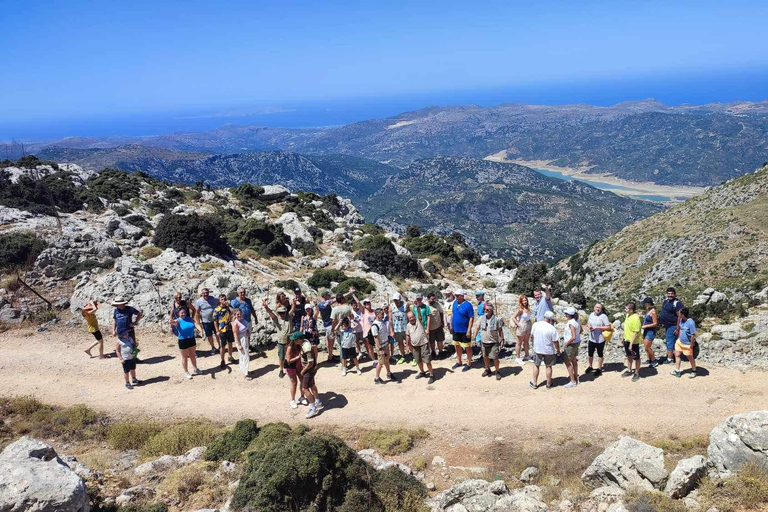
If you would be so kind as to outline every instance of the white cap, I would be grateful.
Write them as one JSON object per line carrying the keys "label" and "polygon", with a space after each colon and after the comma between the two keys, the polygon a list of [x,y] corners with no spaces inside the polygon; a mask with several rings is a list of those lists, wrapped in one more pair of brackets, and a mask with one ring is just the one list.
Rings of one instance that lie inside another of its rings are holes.
{"label": "white cap", "polygon": [[393,294],[391,300],[402,300],[402,297],[400,293],[398,292],[397,292]]}
{"label": "white cap", "polygon": [[306,303],[304,307],[305,311],[307,309],[311,309],[313,308],[312,304],[308,303],[307,304]]}
{"label": "white cap", "polygon": [[565,309],[564,313],[567,315],[575,316],[577,314],[577,310],[576,309],[572,307],[569,307]]}
{"label": "white cap", "polygon": [[461,289],[457,289],[453,292],[455,296],[456,295],[459,295],[464,296],[465,294],[463,290]]}
{"label": "white cap", "polygon": [[554,313],[551,311],[546,311],[544,314],[544,318],[549,319],[554,319],[555,317]]}

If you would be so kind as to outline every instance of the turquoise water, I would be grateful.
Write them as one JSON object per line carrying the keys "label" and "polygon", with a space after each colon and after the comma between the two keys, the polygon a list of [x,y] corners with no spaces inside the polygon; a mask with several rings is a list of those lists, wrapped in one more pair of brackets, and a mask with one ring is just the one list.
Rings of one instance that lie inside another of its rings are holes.
{"label": "turquoise water", "polygon": [[[602,190],[611,191],[624,190],[633,192],[635,189],[618,185],[589,180],[579,179],[556,171],[534,168],[538,172],[546,176],[567,181],[580,181]],[[632,197],[657,202],[667,202],[672,201],[675,197],[660,195],[638,194],[632,194]]]}

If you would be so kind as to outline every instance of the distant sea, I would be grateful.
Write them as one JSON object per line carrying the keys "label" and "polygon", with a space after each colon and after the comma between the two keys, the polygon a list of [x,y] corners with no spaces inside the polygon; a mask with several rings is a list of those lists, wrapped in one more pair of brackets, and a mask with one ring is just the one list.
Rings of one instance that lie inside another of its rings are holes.
{"label": "distant sea", "polygon": [[684,76],[657,76],[649,78],[576,82],[463,90],[447,90],[414,94],[359,98],[346,98],[253,105],[235,105],[225,108],[208,109],[200,108],[178,111],[108,114],[59,119],[24,121],[0,119],[0,141],[42,141],[71,136],[143,136],[185,131],[189,132],[206,131],[226,124],[253,125],[294,128],[336,126],[376,118],[383,118],[429,106],[470,105],[490,106],[507,103],[558,105],[580,103],[607,106],[626,101],[654,98],[668,105],[697,104],[743,100],[760,101],[768,98],[768,69],[712,73]]}

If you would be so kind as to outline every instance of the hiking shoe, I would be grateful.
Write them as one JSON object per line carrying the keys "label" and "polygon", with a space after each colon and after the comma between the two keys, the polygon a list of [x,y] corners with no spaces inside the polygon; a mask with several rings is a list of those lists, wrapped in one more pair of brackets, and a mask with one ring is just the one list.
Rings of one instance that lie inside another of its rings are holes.
{"label": "hiking shoe", "polygon": [[227,367],[224,361],[222,360],[220,364],[220,368],[222,369],[226,369]]}
{"label": "hiking shoe", "polygon": [[670,375],[677,377],[681,377],[682,373],[680,370],[675,369],[670,372]]}
{"label": "hiking shoe", "polygon": [[293,409],[297,409],[298,407],[298,405],[296,401],[295,400],[291,400],[289,403],[290,407]]}
{"label": "hiking shoe", "polygon": [[628,377],[633,375],[633,372],[629,370],[625,370],[621,375],[621,377]]}
{"label": "hiking shoe", "polygon": [[640,375],[637,373],[635,373],[632,378],[631,380],[634,382],[639,381],[640,379]]}
{"label": "hiking shoe", "polygon": [[586,371],[585,369],[585,374],[590,374],[593,370],[594,369],[590,366],[591,367],[587,367]]}
{"label": "hiking shoe", "polygon": [[229,363],[233,364],[237,362],[236,361],[233,357],[230,356],[228,359]]}
{"label": "hiking shoe", "polygon": [[654,360],[649,362],[649,366],[655,368],[659,366],[659,364],[658,360]]}
{"label": "hiking shoe", "polygon": [[362,372],[360,368],[357,368],[356,370],[356,374],[358,375],[362,375]]}
{"label": "hiking shoe", "polygon": [[501,380],[502,377],[501,376],[500,372],[496,372],[496,380]]}
{"label": "hiking shoe", "polygon": [[417,365],[417,361],[414,359],[412,359],[410,364],[412,365],[410,366],[416,367]]}
{"label": "hiking shoe", "polygon": [[534,381],[529,381],[529,386],[533,389],[537,389],[538,387],[537,385],[532,382]]}
{"label": "hiking shoe", "polygon": [[598,377],[602,375],[602,369],[599,369],[595,370],[595,377]]}
{"label": "hiking shoe", "polygon": [[423,378],[427,377],[428,374],[422,371],[419,371],[415,377],[417,379]]}
{"label": "hiking shoe", "polygon": [[128,381],[127,383],[126,381],[125,386],[128,390],[132,390],[133,388],[133,387]]}
{"label": "hiking shoe", "polygon": [[546,389],[548,389],[548,390],[552,388],[552,385],[550,384],[546,384]]}
{"label": "hiking shoe", "polygon": [[515,361],[517,364],[522,366],[525,362],[522,358],[515,358]]}
{"label": "hiking shoe", "polygon": [[309,409],[305,417],[308,419],[313,417],[317,415],[319,413],[318,412],[317,408],[313,404]]}
{"label": "hiking shoe", "polygon": [[342,370],[341,372],[342,376],[346,376],[347,372],[347,368],[345,366],[341,368],[343,369]]}
{"label": "hiking shoe", "polygon": [[463,366],[462,371],[463,372],[469,371],[471,368],[469,364],[467,364]]}
{"label": "hiking shoe", "polygon": [[372,365],[372,368],[376,368],[378,364],[377,360],[376,362],[375,360]]}
{"label": "hiking shoe", "polygon": [[184,372],[184,374],[183,374],[186,379],[192,379],[192,375],[188,372]]}
{"label": "hiking shoe", "polygon": [[401,356],[396,362],[396,364],[402,364],[406,362],[405,358]]}
{"label": "hiking shoe", "polygon": [[491,375],[491,371],[489,369],[485,369],[481,376],[484,377],[490,376]]}
{"label": "hiking shoe", "polygon": [[562,387],[567,388],[571,388],[576,387],[577,383],[574,381],[570,381]]}
{"label": "hiking shoe", "polygon": [[285,375],[284,371],[282,370],[280,370],[278,376],[279,378],[283,378]]}
{"label": "hiking shoe", "polygon": [[212,348],[210,354],[212,355],[216,355],[218,353],[218,349],[217,351],[215,348],[213,350]]}
{"label": "hiking shoe", "polygon": [[385,384],[385,381],[378,377],[377,377],[374,379],[374,383],[378,385],[379,384]]}
{"label": "hiking shoe", "polygon": [[324,408],[324,404],[322,403],[320,399],[316,399],[315,401],[315,405],[318,410]]}
{"label": "hiking shoe", "polygon": [[691,379],[696,378],[697,376],[697,374],[695,370],[693,372],[689,374],[688,378]]}
{"label": "hiking shoe", "polygon": [[457,362],[458,363],[455,363],[452,367],[452,369],[456,369],[462,366],[462,365]]}
{"label": "hiking shoe", "polygon": [[132,378],[132,384],[135,385],[140,385],[141,383],[141,381],[135,378]]}
{"label": "hiking shoe", "polygon": [[194,374],[197,375],[203,375],[203,372],[197,368],[194,369]]}

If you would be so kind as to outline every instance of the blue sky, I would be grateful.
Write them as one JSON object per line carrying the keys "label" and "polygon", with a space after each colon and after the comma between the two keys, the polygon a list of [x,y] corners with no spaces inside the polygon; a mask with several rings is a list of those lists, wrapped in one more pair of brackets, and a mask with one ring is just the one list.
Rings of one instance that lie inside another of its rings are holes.
{"label": "blue sky", "polygon": [[[571,83],[627,83],[696,75],[713,76],[768,71],[765,31],[768,4],[765,0],[700,1],[519,1],[453,2],[449,1],[309,2],[92,1],[59,2],[2,0],[2,35],[0,39],[0,118],[6,123],[25,123],[90,116],[127,115],[138,112],[228,108],[234,105],[281,105],[287,102],[372,98],[452,90],[552,86],[566,87]],[[733,84],[733,98],[726,83],[719,89],[723,102],[751,94]]]}

